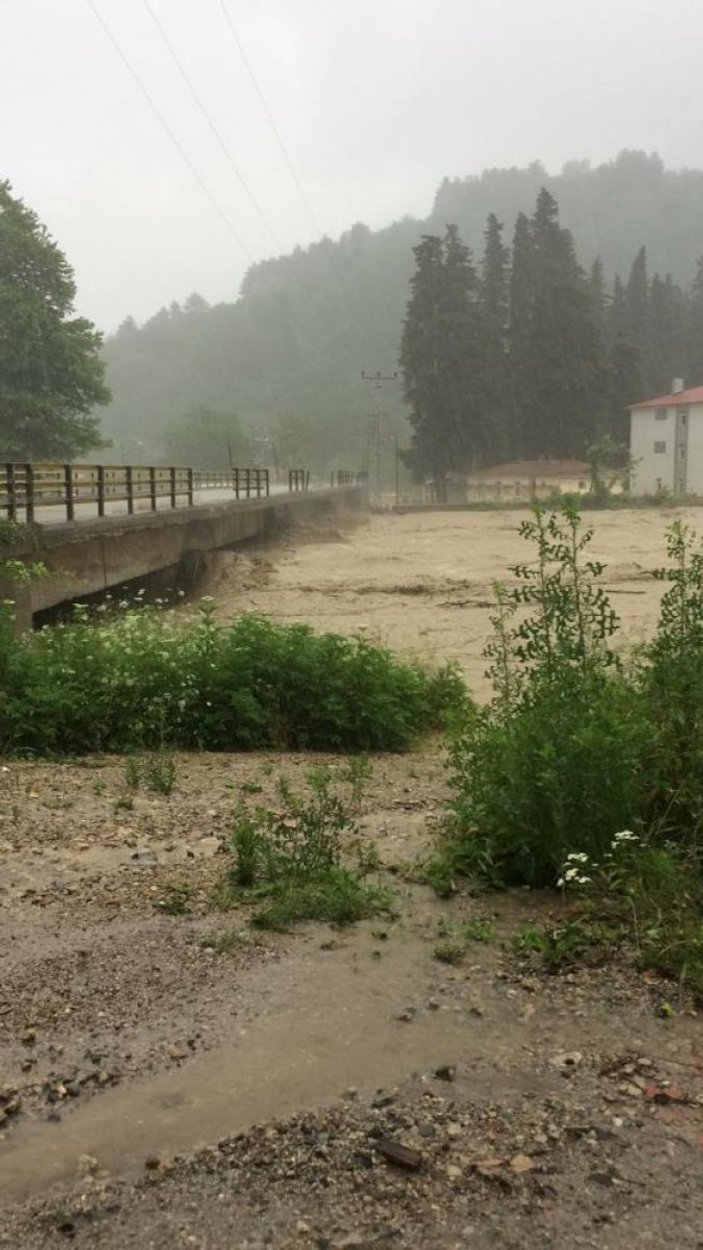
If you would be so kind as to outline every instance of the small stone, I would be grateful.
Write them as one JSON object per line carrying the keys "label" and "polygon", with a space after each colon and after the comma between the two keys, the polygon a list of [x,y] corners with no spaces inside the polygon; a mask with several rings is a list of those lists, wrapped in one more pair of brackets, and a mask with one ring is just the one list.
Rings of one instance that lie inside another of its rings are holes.
{"label": "small stone", "polygon": [[433,1074],[436,1079],[448,1082],[453,1082],[456,1077],[456,1069],[454,1065],[448,1064],[442,1064],[435,1069]]}
{"label": "small stone", "polygon": [[462,1169],[458,1166],[454,1164],[449,1164],[446,1169],[446,1174],[449,1180],[455,1180],[460,1179],[462,1175]]}
{"label": "small stone", "polygon": [[36,1029],[32,1027],[28,1027],[21,1035],[19,1040],[25,1045],[34,1045],[36,1041],[37,1035]]}
{"label": "small stone", "polygon": [[513,1172],[519,1175],[527,1172],[533,1169],[535,1165],[534,1160],[526,1154],[518,1153],[510,1161],[510,1167]]}
{"label": "small stone", "polygon": [[159,1157],[155,1155],[150,1155],[145,1159],[144,1166],[147,1171],[155,1171],[159,1169],[161,1165],[161,1161]]}
{"label": "small stone", "polygon": [[455,1122],[452,1122],[447,1125],[446,1132],[447,1136],[453,1139],[457,1139],[461,1136],[463,1131],[461,1125]]}
{"label": "small stone", "polygon": [[79,1155],[78,1163],[79,1169],[83,1174],[93,1174],[99,1170],[99,1164],[97,1158],[87,1154]]}
{"label": "small stone", "polygon": [[410,1022],[416,1016],[416,1008],[413,1006],[408,1006],[401,1011],[396,1017],[396,1020],[403,1022]]}
{"label": "small stone", "polygon": [[436,1011],[440,1010],[440,1005],[439,1001],[435,998],[430,998],[427,1003],[428,1010]]}

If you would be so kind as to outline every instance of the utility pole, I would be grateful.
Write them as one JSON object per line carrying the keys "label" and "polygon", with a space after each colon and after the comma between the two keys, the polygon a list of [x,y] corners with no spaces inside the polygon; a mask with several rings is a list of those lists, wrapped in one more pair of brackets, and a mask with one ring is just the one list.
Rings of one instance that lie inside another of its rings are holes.
{"label": "utility pole", "polygon": [[[389,375],[384,375],[379,371],[374,374],[369,374],[362,370],[361,376],[364,381],[372,383],[376,392],[373,414],[371,418],[369,437],[370,450],[374,468],[372,476],[372,492],[380,499],[381,491],[381,409],[380,394],[385,383],[397,381],[398,375],[397,371]],[[397,441],[396,437],[395,442],[395,456],[396,460],[395,474],[396,504],[398,492],[398,462]]]}

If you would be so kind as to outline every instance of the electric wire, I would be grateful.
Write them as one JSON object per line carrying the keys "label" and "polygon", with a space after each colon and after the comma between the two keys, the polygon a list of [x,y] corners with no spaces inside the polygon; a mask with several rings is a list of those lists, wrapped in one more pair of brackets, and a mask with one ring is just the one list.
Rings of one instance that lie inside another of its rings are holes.
{"label": "electric wire", "polygon": [[171,56],[197,106],[239,183],[277,248],[283,252],[283,246],[264,211],[251,190],[212,117],[190,77],[175,48],[153,8],[149,0],[142,0],[160,36]]}
{"label": "electric wire", "polygon": [[253,264],[255,259],[251,251],[241,237],[233,224],[204,181],[144,83],[140,77],[93,0],[86,0],[108,39],[151,109],[154,113],[206,198],[242,251]]}
{"label": "electric wire", "polygon": [[294,166],[255,73],[224,0],[220,0],[222,10],[233,39],[249,76],[284,161],[287,167],[299,197],[317,234],[324,235],[324,231],[321,226],[301,184]]}

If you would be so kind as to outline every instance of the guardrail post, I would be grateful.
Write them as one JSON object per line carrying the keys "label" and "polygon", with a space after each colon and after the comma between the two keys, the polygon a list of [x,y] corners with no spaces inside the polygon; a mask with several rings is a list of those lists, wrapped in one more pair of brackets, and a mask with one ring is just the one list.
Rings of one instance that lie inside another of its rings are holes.
{"label": "guardrail post", "polygon": [[245,482],[245,496],[248,500],[250,496],[250,482],[251,472],[249,468],[244,470]]}
{"label": "guardrail post", "polygon": [[97,465],[97,501],[98,517],[105,517],[105,498],[106,494],[105,487],[106,483],[105,474],[105,465]]}
{"label": "guardrail post", "polygon": [[156,470],[154,466],[149,466],[149,481],[150,499],[151,511],[157,511],[157,495]]}
{"label": "guardrail post", "polygon": [[126,484],[127,504],[128,514],[131,515],[134,513],[134,493],[133,470],[131,465],[127,465],[125,470],[126,478]]}
{"label": "guardrail post", "polygon": [[65,499],[67,520],[72,522],[75,518],[74,493],[74,486],[72,468],[71,464],[64,464]]}
{"label": "guardrail post", "polygon": [[187,496],[188,506],[193,506],[194,500],[194,475],[193,470],[190,466],[187,470]]}
{"label": "guardrail post", "polygon": [[8,521],[12,521],[16,520],[16,503],[15,486],[14,465],[8,461],[5,466],[5,480],[7,500],[6,508]]}
{"label": "guardrail post", "polygon": [[170,505],[174,510],[177,506],[176,470],[174,466],[169,469],[170,493]]}
{"label": "guardrail post", "polygon": [[26,463],[24,467],[26,490],[26,520],[29,525],[35,521],[34,471],[32,463]]}

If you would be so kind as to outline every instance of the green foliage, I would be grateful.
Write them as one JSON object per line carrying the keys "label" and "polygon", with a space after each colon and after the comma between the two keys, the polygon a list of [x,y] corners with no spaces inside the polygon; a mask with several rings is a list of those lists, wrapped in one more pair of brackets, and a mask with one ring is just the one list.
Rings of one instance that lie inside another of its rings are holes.
{"label": "green foliage", "polygon": [[[285,627],[255,616],[243,616],[223,626],[214,619],[212,601],[204,601],[197,617],[185,619],[174,612],[129,608],[110,617],[91,617],[86,609],[77,609],[72,621],[15,639],[9,618],[0,614],[0,644],[3,656],[0,748],[4,753],[40,754],[200,748],[214,750],[282,748],[356,752],[405,749],[422,733],[441,727],[450,711],[461,706],[466,694],[456,670],[450,667],[431,674],[362,639],[350,639],[332,634],[317,635],[303,624]],[[152,770],[157,786],[169,770],[158,757]]]}
{"label": "green foliage", "polygon": [[66,459],[101,444],[97,418],[91,414],[96,404],[106,404],[111,396],[103,382],[105,366],[99,355],[101,337],[88,320],[72,316],[76,290],[72,272],[65,258],[33,212],[12,196],[9,182],[0,182],[0,324],[4,328],[0,340],[0,441],[5,459],[21,460]]}
{"label": "green foliage", "polygon": [[447,473],[486,458],[487,432],[483,413],[488,399],[497,400],[489,393],[487,329],[476,302],[478,280],[469,249],[462,244],[455,226],[449,225],[443,238],[427,236],[413,250],[417,262],[404,324],[400,353],[404,395],[409,406],[413,437],[412,448],[405,458],[419,480],[431,474],[439,499],[445,498]]}
{"label": "green foliage", "polygon": [[237,812],[231,846],[233,863],[221,901],[234,905],[240,901],[263,900],[251,919],[255,927],[284,931],[303,919],[324,920],[337,924],[346,924],[388,909],[390,899],[386,890],[365,883],[364,878],[376,863],[363,842],[354,815],[358,805],[360,777],[353,764],[345,769],[316,768],[307,773],[307,794],[297,794],[283,777],[278,780],[278,808],[250,807],[243,799]]}
{"label": "green foliage", "polygon": [[590,476],[590,495],[595,506],[605,506],[611,500],[613,489],[618,483],[627,488],[634,465],[626,443],[618,443],[607,433],[586,449]]}
{"label": "green foliage", "polygon": [[156,902],[155,906],[165,914],[173,916],[182,916],[190,914],[189,901],[192,889],[186,884],[170,887],[163,896]]}
{"label": "green foliage", "polygon": [[466,945],[463,941],[448,939],[442,939],[435,945],[433,953],[435,959],[446,964],[455,965],[462,963],[466,953]]}
{"label": "green foliage", "polygon": [[170,795],[176,782],[177,770],[173,757],[164,751],[158,751],[142,756],[128,755],[125,766],[125,783],[129,790],[137,790],[142,784],[146,790],[165,795]]}
{"label": "green foliage", "polygon": [[703,998],[703,869],[699,846],[684,847],[658,841],[653,833],[647,842],[631,831],[625,830],[615,834],[609,849],[599,862],[584,853],[572,854],[565,863],[561,883],[564,890],[575,894],[579,901],[582,918],[578,923],[587,932],[594,932],[631,946],[640,967],[651,968],[677,979],[699,998]]}
{"label": "green foliage", "polygon": [[556,973],[577,963],[594,944],[594,935],[583,925],[577,922],[568,922],[562,925],[550,926],[528,926],[519,931],[513,941],[513,946],[518,953],[526,955],[537,955],[544,964],[548,971]]}
{"label": "green foliage", "polygon": [[693,536],[676,523],[668,534],[670,567],[659,575],[670,581],[655,642],[626,664],[610,644],[618,622],[598,581],[604,568],[585,555],[591,532],[583,532],[573,507],[547,517],[540,508],[520,532],[536,548],[536,561],[513,569],[518,585],[499,589],[494,638],[486,648],[496,697],[487,708],[470,708],[450,750],[454,793],[451,807],[450,840],[431,869],[439,886],[449,890],[458,871],[499,884],[553,885],[568,854],[575,850],[601,860],[617,830],[651,828],[655,837],[679,840],[690,846],[697,840],[703,809],[703,556],[693,550]]}
{"label": "green foliage", "polygon": [[167,427],[164,438],[165,454],[169,463],[204,469],[225,468],[231,463],[237,467],[252,462],[252,441],[246,437],[237,414],[202,405]]}

